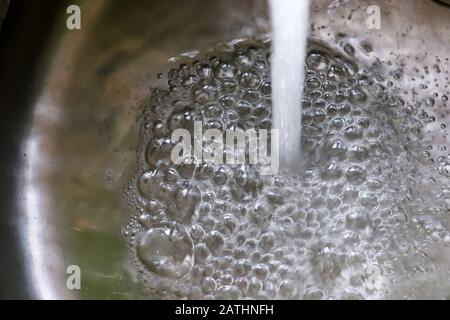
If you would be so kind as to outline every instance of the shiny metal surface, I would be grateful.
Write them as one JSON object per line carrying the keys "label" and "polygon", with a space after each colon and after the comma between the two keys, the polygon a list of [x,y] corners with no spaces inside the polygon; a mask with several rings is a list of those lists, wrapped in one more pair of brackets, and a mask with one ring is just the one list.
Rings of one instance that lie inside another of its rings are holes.
{"label": "shiny metal surface", "polygon": [[[27,272],[27,282],[20,284],[30,296],[40,298],[67,298],[130,299],[139,297],[139,284],[135,283],[132,269],[127,265],[128,249],[120,231],[131,214],[121,195],[121,189],[133,170],[136,155],[135,150],[139,129],[136,119],[149,99],[149,88],[161,85],[156,75],[169,67],[168,58],[187,51],[204,49],[215,43],[269,32],[267,12],[265,0],[251,1],[231,0],[114,1],[79,1],[82,12],[82,29],[70,31],[65,27],[65,6],[61,5],[55,8],[57,14],[51,19],[50,40],[44,47],[35,47],[42,53],[34,63],[40,66],[33,81],[35,89],[24,103],[30,108],[30,119],[8,129],[9,134],[21,130],[20,149],[14,150],[16,157],[10,163],[9,170],[15,170],[15,196],[9,198],[18,209],[11,218],[19,233],[21,258]],[[407,67],[418,62],[426,64],[432,55],[450,57],[450,12],[429,0],[368,1],[335,1],[317,0],[312,3],[312,36],[325,41],[334,40],[338,31],[344,33],[358,43],[363,40],[372,43],[373,54],[360,58],[369,62],[375,57],[385,61],[403,58]],[[82,273],[82,290],[71,291],[66,288],[66,268],[71,265],[80,266]],[[367,15],[366,8],[373,4],[379,5],[382,13],[382,29],[369,31],[366,26]],[[13,214],[12,205],[7,209]]]}
{"label": "shiny metal surface", "polygon": [[4,18],[6,15],[9,5],[9,0],[1,0],[0,3],[0,28]]}
{"label": "shiny metal surface", "polygon": [[[183,1],[145,1],[115,2],[97,0],[82,3],[82,30],[68,32],[62,23],[55,31],[54,41],[46,58],[46,67],[41,76],[43,87],[34,104],[29,136],[23,143],[24,162],[22,203],[25,216],[23,232],[27,260],[36,296],[43,298],[99,298],[106,299],[135,297],[134,284],[126,269],[128,250],[120,231],[129,217],[129,211],[121,196],[121,190],[127,177],[128,169],[134,165],[138,125],[136,120],[142,106],[147,102],[150,87],[157,85],[156,73],[166,71],[168,58],[186,51],[205,48],[217,41],[230,40],[254,32],[254,20],[259,19],[259,13],[253,13],[254,19],[245,19],[240,11],[252,12],[254,8],[250,1],[216,1],[207,6],[200,0],[190,2],[187,7]],[[70,265],[81,266],[83,290],[72,292],[66,289],[65,270]],[[229,19],[235,15],[232,23]]]}
{"label": "shiny metal surface", "polygon": [[444,5],[450,5],[450,0],[437,0],[435,1]]}

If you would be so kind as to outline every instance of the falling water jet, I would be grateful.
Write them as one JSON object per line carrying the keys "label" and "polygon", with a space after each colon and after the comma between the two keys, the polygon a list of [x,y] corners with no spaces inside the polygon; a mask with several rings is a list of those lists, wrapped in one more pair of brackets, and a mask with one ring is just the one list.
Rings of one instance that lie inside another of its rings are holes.
{"label": "falling water jet", "polygon": [[308,34],[309,0],[269,0],[271,12],[273,34],[272,39],[272,90],[273,112],[273,128],[279,130],[280,169],[295,173],[300,167],[302,162],[301,143],[301,121],[302,109],[301,102],[304,79],[304,61]]}

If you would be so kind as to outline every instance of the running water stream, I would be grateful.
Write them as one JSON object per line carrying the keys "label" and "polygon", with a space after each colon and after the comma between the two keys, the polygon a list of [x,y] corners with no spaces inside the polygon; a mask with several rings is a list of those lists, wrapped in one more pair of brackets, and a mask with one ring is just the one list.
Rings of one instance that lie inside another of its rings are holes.
{"label": "running water stream", "polygon": [[280,130],[280,140],[279,144],[280,158],[280,168],[292,172],[296,170],[302,162],[301,143],[301,117],[302,111],[301,102],[304,78],[304,61],[308,34],[309,0],[270,0],[273,33],[272,40],[272,72],[273,128]]}

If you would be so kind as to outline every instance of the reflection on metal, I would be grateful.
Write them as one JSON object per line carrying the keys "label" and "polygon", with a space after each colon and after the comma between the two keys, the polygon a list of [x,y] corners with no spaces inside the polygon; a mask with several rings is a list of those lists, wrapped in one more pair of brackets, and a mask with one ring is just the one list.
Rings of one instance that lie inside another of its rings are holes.
{"label": "reflection on metal", "polygon": [[450,6],[450,0],[432,0],[438,3],[443,5]]}
{"label": "reflection on metal", "polygon": [[3,20],[5,17],[7,13],[9,5],[10,0],[0,0],[0,30]]}
{"label": "reflection on metal", "polygon": [[[36,296],[43,299],[88,297],[93,298],[130,298],[135,296],[132,277],[127,270],[128,251],[120,230],[130,214],[126,205],[121,207],[120,191],[128,175],[128,167],[134,164],[136,135],[135,123],[139,110],[149,93],[148,88],[159,83],[156,74],[168,68],[168,57],[193,49],[201,49],[217,41],[222,41],[250,34],[254,20],[246,20],[241,9],[254,10],[251,1],[217,1],[205,8],[204,0],[191,1],[188,7],[180,6],[178,1],[161,2],[157,1],[149,2],[133,1],[121,4],[102,0],[82,4],[81,9],[83,16],[83,29],[76,32],[68,32],[64,25],[56,26],[52,44],[44,61],[45,69],[37,77],[42,87],[40,94],[36,97],[29,135],[24,144],[23,152],[26,156],[22,177],[23,191],[23,245],[27,254],[27,264]],[[79,265],[82,272],[81,291],[67,291],[65,273],[67,265]],[[223,16],[225,8],[231,17]],[[159,19],[164,11],[165,21]],[[184,27],[191,23],[191,28]]]}
{"label": "reflection on metal", "polygon": [[[168,58],[183,52],[207,48],[212,44],[267,32],[266,1],[221,0],[217,1],[192,0],[187,3],[176,0],[162,1],[101,1],[82,2],[83,29],[74,33],[66,30],[64,18],[54,26],[55,34],[43,63],[44,67],[36,78],[42,90],[35,98],[34,112],[23,151],[27,156],[22,172],[23,196],[23,245],[27,254],[31,278],[37,296],[41,298],[133,298],[136,294],[133,274],[127,268],[128,250],[120,232],[130,215],[127,206],[123,205],[119,193],[135,163],[137,134],[136,119],[142,106],[148,103],[149,88],[161,84],[155,75],[168,69]],[[379,0],[344,1],[343,6],[330,14],[330,5],[335,0],[315,0],[312,9],[311,21],[318,27],[313,33],[314,37],[328,41],[335,35],[330,32],[339,30],[356,39],[369,41],[380,60],[389,60],[393,50],[404,56],[425,48],[443,56],[449,56],[448,11],[430,1],[412,0],[389,1]],[[79,265],[82,271],[81,292],[69,292],[66,287],[65,271],[68,265]],[[380,5],[382,16],[380,30],[366,30],[366,10],[356,10],[365,5]],[[410,26],[419,26],[412,37],[399,36]],[[349,11],[354,13],[351,20],[347,19]],[[426,56],[420,63],[426,63]]]}

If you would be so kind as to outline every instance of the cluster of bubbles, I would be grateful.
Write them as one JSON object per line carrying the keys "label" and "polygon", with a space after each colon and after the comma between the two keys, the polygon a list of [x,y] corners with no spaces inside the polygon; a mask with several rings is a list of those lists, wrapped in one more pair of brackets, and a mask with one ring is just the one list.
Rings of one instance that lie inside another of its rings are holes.
{"label": "cluster of bubbles", "polygon": [[310,42],[306,62],[306,79],[302,104],[302,147],[305,157],[302,172],[261,177],[257,166],[247,165],[187,164],[173,165],[171,133],[179,127],[193,131],[193,121],[202,121],[204,129],[216,128],[271,129],[270,41],[249,40],[231,44],[224,52],[213,52],[174,67],[167,73],[168,89],[153,89],[150,106],[144,110],[138,156],[138,171],[125,190],[135,213],[123,231],[129,239],[134,262],[148,297],[165,299],[356,299],[389,297],[396,281],[434,269],[433,254],[439,246],[449,246],[448,217],[450,202],[450,158],[443,156],[434,160],[426,146],[428,125],[433,123],[425,112],[437,104],[437,97],[425,99],[424,103],[412,105],[405,100],[393,83],[403,75],[396,73],[386,80],[373,66],[362,68],[351,57],[356,49],[347,44],[344,54],[316,42]]}

